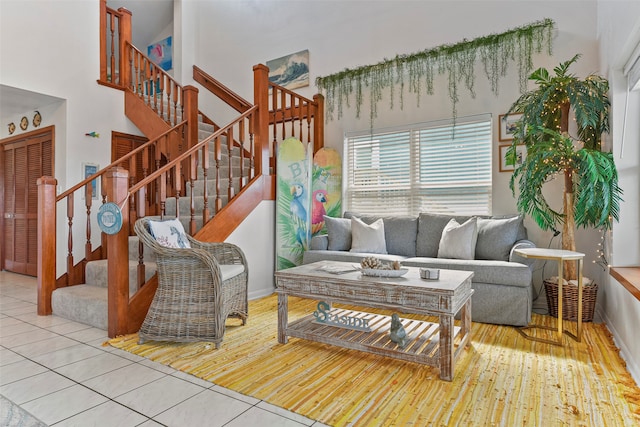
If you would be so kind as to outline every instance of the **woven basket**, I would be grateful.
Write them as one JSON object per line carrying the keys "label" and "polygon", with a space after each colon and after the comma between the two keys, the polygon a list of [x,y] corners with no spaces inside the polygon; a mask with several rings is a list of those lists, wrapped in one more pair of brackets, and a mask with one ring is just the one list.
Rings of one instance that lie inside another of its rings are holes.
{"label": "woven basket", "polygon": [[[577,284],[570,283],[568,284],[563,284],[563,320],[577,321],[578,307],[578,288]],[[582,301],[582,322],[589,322],[593,320],[598,287],[597,283],[593,282],[587,284],[583,284]],[[558,301],[558,287],[555,281],[544,280],[545,289],[549,312],[550,316],[557,317]]]}

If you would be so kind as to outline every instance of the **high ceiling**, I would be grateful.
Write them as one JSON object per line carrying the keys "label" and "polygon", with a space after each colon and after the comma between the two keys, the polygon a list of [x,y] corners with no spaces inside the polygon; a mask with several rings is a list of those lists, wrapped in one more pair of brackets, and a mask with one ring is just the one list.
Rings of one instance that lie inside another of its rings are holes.
{"label": "high ceiling", "polygon": [[[173,20],[173,0],[108,0],[107,5],[114,10],[123,7],[132,12],[132,37],[134,45],[138,46],[142,51],[146,51],[146,46],[154,42],[159,32],[165,29]],[[62,100],[58,98],[0,84],[0,117],[12,117],[41,107]]]}

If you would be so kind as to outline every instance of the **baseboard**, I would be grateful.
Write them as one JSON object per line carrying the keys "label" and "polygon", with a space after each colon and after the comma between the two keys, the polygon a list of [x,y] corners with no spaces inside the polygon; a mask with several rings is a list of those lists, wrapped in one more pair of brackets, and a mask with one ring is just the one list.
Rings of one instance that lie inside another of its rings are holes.
{"label": "baseboard", "polygon": [[640,384],[640,368],[634,359],[630,350],[620,338],[620,334],[616,330],[614,325],[599,305],[596,305],[596,312],[600,320],[601,318],[613,336],[615,345],[620,349],[620,356],[626,361],[627,369],[638,386]]}
{"label": "baseboard", "polygon": [[249,300],[253,300],[265,297],[271,295],[275,292],[275,287],[271,287],[269,288],[264,288],[254,291],[248,293],[248,298]]}

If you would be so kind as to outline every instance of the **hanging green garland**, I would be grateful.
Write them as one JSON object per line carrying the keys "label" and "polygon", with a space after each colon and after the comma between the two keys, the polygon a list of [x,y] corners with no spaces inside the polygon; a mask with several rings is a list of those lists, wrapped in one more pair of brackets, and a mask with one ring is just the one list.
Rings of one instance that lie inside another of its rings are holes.
{"label": "hanging green garland", "polygon": [[457,116],[457,104],[459,100],[459,86],[462,82],[475,99],[475,65],[478,57],[482,62],[493,93],[497,95],[499,87],[498,83],[500,78],[505,76],[510,62],[517,61],[518,67],[520,92],[526,91],[527,79],[533,67],[532,54],[542,52],[544,47],[551,56],[552,35],[555,21],[547,19],[501,33],[464,41],[451,45],[445,45],[407,55],[398,55],[393,59],[387,59],[376,64],[350,69],[316,79],[316,84],[319,90],[325,93],[327,118],[332,120],[337,107],[338,120],[342,117],[344,105],[350,109],[350,98],[355,94],[356,117],[359,118],[364,97],[363,93],[366,86],[370,89],[370,116],[372,123],[377,114],[378,102],[383,99],[383,90],[390,87],[390,108],[394,108],[395,94],[395,85],[399,86],[400,108],[403,109],[404,87],[408,86],[409,92],[416,94],[418,108],[420,104],[420,96],[423,90],[429,95],[433,94],[433,83],[435,75],[448,74],[448,89],[453,108],[453,118]]}

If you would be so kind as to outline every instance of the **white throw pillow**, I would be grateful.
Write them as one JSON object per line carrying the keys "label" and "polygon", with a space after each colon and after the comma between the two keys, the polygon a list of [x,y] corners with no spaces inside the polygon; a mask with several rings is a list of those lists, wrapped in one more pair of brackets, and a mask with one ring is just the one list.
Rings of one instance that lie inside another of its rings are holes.
{"label": "white throw pillow", "polygon": [[162,246],[170,248],[191,248],[190,243],[187,237],[182,224],[178,219],[171,219],[173,220],[157,221],[150,220],[149,222],[151,233],[158,243]]}
{"label": "white throw pillow", "polygon": [[386,244],[384,230],[384,223],[381,218],[377,220],[370,225],[368,225],[358,218],[353,216],[351,219],[351,228],[352,240],[350,252],[355,252],[387,254]]}
{"label": "white throw pillow", "polygon": [[473,217],[460,225],[453,217],[448,223],[443,230],[439,245],[438,254],[438,258],[445,258],[470,260],[474,259],[477,236],[477,217]]}

